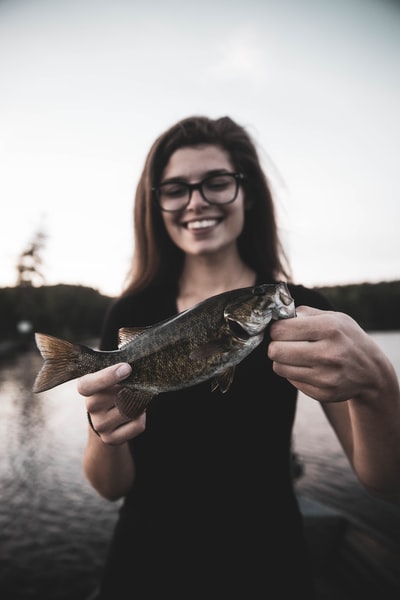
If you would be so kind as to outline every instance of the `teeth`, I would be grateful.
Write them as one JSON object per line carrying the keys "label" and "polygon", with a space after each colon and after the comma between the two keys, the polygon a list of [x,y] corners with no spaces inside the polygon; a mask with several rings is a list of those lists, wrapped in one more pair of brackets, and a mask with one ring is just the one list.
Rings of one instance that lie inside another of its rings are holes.
{"label": "teeth", "polygon": [[206,219],[204,220],[194,221],[187,223],[187,228],[190,229],[199,229],[209,227],[214,225],[218,222],[217,221],[216,219]]}

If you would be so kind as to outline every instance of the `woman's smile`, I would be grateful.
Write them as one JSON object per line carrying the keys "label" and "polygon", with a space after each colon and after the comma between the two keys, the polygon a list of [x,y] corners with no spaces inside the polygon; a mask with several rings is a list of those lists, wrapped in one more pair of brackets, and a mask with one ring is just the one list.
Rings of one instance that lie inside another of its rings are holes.
{"label": "woman's smile", "polygon": [[[234,200],[225,204],[215,205],[208,202],[202,195],[199,189],[194,189],[191,194],[189,202],[181,212],[163,212],[162,217],[169,236],[176,246],[180,248],[184,253],[192,255],[208,254],[217,252],[228,247],[235,247],[244,225],[244,193],[241,186]],[[191,147],[184,147],[177,150],[172,154],[163,172],[162,181],[182,181],[192,184],[197,183],[210,176],[210,173],[234,173],[234,166],[227,152],[217,145],[203,145]]]}
{"label": "woman's smile", "polygon": [[223,221],[222,217],[216,218],[218,217],[202,217],[204,218],[193,219],[185,222],[185,221],[182,222],[182,226],[189,230],[202,230],[206,229],[213,228]]}

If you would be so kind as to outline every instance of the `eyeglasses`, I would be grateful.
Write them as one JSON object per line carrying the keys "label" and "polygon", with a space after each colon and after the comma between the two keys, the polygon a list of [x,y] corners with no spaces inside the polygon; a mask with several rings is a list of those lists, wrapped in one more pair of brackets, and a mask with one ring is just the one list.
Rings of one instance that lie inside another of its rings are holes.
{"label": "eyeglasses", "polygon": [[163,183],[152,189],[160,209],[166,212],[175,212],[183,210],[190,202],[191,197],[194,190],[198,190],[204,200],[211,205],[223,205],[231,203],[236,199],[238,193],[240,182],[246,177],[241,173],[219,173],[221,174],[210,175],[199,182],[191,184],[180,180],[170,181]]}

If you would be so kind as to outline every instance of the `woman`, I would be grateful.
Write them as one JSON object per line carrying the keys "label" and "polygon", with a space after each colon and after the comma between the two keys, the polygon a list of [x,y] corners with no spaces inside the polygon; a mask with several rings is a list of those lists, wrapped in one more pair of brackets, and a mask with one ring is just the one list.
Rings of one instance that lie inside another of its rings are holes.
{"label": "woman", "polygon": [[[298,595],[313,599],[313,582],[291,472],[291,438],[298,389],[320,402],[358,478],[369,491],[384,497],[400,496],[400,404],[398,380],[388,359],[350,317],[333,311],[326,300],[314,291],[292,284],[288,286],[297,306],[297,318],[278,321],[267,329],[263,342],[237,367],[233,382],[226,394],[211,391],[209,383],[155,397],[144,414],[132,421],[121,415],[114,404],[120,382],[130,374],[130,365],[121,364],[81,378],[77,389],[86,398],[90,426],[83,466],[88,480],[99,493],[112,501],[124,497],[105,569],[99,598],[180,598],[267,598],[273,589],[279,598],[295,588]],[[290,276],[278,236],[272,196],[255,147],[246,130],[227,117],[215,119],[194,116],[177,123],[156,140],[147,158],[135,197],[135,255],[125,292],[112,306],[105,323],[101,349],[116,349],[119,327],[151,325],[223,291],[286,279]]]}

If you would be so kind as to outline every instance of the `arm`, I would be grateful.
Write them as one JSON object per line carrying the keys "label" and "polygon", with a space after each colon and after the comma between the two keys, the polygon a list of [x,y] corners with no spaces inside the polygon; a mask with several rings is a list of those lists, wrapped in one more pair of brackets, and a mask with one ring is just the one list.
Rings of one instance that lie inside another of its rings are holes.
{"label": "arm", "polygon": [[321,403],[325,413],[339,440],[358,478],[370,493],[388,499],[400,499],[400,397],[399,382],[391,363],[376,343],[347,315],[337,312],[319,310],[303,306],[297,310],[298,318],[278,321],[271,325],[271,341],[268,352],[277,374],[286,378],[300,391]]}
{"label": "arm", "polygon": [[123,363],[80,378],[77,385],[78,392],[87,398],[86,405],[96,432],[89,426],[88,431],[88,440],[83,459],[83,466],[86,477],[93,487],[104,497],[111,500],[116,500],[126,494],[134,481],[135,471],[134,463],[127,441],[145,430],[145,414],[141,415],[138,419],[129,421],[120,413],[115,405],[115,397],[120,388],[117,384],[130,374],[132,368],[127,364]]}

